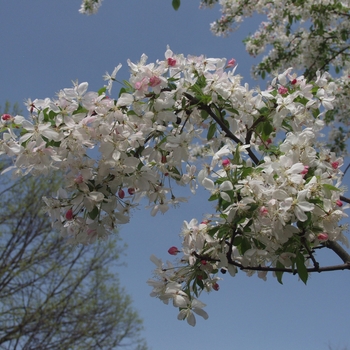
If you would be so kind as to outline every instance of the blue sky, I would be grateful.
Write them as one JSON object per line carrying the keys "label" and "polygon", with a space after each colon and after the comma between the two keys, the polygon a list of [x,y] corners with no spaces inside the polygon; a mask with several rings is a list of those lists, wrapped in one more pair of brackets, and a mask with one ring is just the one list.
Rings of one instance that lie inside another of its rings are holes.
{"label": "blue sky", "polygon": [[[162,59],[167,45],[176,53],[235,58],[238,63],[237,73],[243,75],[252,87],[259,83],[250,79],[250,66],[256,62],[245,53],[242,39],[250,32],[254,31],[258,23],[256,17],[250,20],[236,33],[227,38],[216,38],[209,32],[209,23],[219,17],[218,6],[212,10],[198,10],[199,0],[183,0],[179,11],[175,12],[171,6],[171,0],[105,0],[98,14],[94,16],[84,16],[78,13],[81,0],[2,0],[0,16],[0,105],[7,100],[21,102],[28,98],[54,97],[56,92],[72,85],[71,80],[88,81],[91,90],[96,90],[103,86],[102,76],[106,71],[111,72],[119,62],[124,65],[117,77],[121,79],[128,79],[127,58],[137,62],[142,53],[148,54],[150,62],[158,58]],[[212,209],[204,194],[200,193],[180,208],[154,218],[142,207],[134,213],[131,223],[121,228],[121,236],[128,245],[125,260],[127,267],[121,267],[116,271],[144,321],[144,336],[152,350],[194,349],[251,350],[259,349],[280,350],[316,350],[327,349],[330,343],[336,350],[350,345],[349,327],[350,315],[350,286],[349,271],[315,274],[311,276],[306,286],[295,277],[285,275],[283,287],[270,275],[266,283],[255,276],[249,278],[241,271],[235,279],[225,275],[219,290],[203,297],[209,317],[208,321],[198,318],[195,329],[177,320],[177,310],[171,306],[165,306],[157,299],[148,296],[152,289],[145,283],[152,273],[153,265],[148,258],[152,253],[164,259],[171,257],[167,254],[168,247],[180,244],[179,234],[183,221],[196,217],[200,220],[203,214]],[[325,254],[325,262],[332,264],[340,261]],[[116,96],[119,88],[115,83],[112,95]]]}

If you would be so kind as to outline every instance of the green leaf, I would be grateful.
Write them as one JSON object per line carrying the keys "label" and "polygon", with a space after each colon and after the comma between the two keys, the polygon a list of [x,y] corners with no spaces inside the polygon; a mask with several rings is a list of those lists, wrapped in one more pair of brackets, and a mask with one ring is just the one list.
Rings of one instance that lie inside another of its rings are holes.
{"label": "green leaf", "polygon": [[204,285],[203,282],[199,277],[198,275],[196,281],[196,282],[199,287],[203,290],[204,289]]}
{"label": "green leaf", "polygon": [[104,87],[98,90],[98,94],[99,96],[105,93],[106,91],[106,87]]}
{"label": "green leaf", "polygon": [[97,216],[99,212],[98,208],[95,206],[92,211],[88,213],[89,217],[93,220],[95,220],[95,219]]}
{"label": "green leaf", "polygon": [[274,129],[270,122],[268,121],[266,121],[263,125],[263,132],[268,138],[270,135],[274,130]]}
{"label": "green leaf", "polygon": [[207,139],[208,141],[212,139],[217,129],[216,123],[212,123],[209,128],[207,135]]}
{"label": "green leaf", "polygon": [[137,115],[135,111],[133,110],[129,110],[127,113],[128,116],[133,115]]}
{"label": "green leaf", "polygon": [[245,168],[244,167],[241,173],[241,178],[244,178],[252,174],[253,170],[253,168],[249,167]]}
{"label": "green leaf", "polygon": [[209,201],[213,201],[218,199],[219,198],[219,194],[214,194],[210,196],[208,200]]}
{"label": "green leaf", "polygon": [[242,237],[242,242],[240,246],[240,253],[243,255],[247,250],[251,249],[251,245],[249,241],[246,237]]}
{"label": "green leaf", "polygon": [[238,109],[237,111],[236,109],[229,107],[227,107],[226,110],[234,114],[239,115]]}
{"label": "green leaf", "polygon": [[197,298],[198,296],[198,294],[196,281],[195,279],[192,285],[192,289],[194,293],[196,296]]}
{"label": "green leaf", "polygon": [[178,10],[178,9],[180,6],[180,0],[172,0],[172,5],[174,9],[174,10]]}
{"label": "green leaf", "polygon": [[233,159],[233,164],[240,164],[240,155],[239,148],[239,144],[237,144],[235,153]]}
{"label": "green leaf", "polygon": [[[279,283],[282,284],[283,284],[282,279],[283,273],[285,272],[281,271],[275,271],[275,274]],[[282,269],[286,267],[279,261],[277,261],[276,266],[276,268],[279,268]]]}
{"label": "green leaf", "polygon": [[199,75],[197,80],[196,83],[199,87],[201,89],[205,87],[206,85],[206,79],[204,75]]}
{"label": "green leaf", "polygon": [[324,184],[322,185],[324,189],[334,191],[341,191],[340,189],[332,185],[328,184]]}
{"label": "green leaf", "polygon": [[302,253],[298,253],[296,257],[296,265],[298,274],[301,280],[306,284],[308,278],[308,274],[307,269],[305,265],[305,258]]}
{"label": "green leaf", "polygon": [[118,98],[119,97],[124,93],[127,93],[127,89],[124,87],[122,87],[119,92]]}
{"label": "green leaf", "polygon": [[204,121],[205,120],[207,119],[209,115],[207,111],[201,110],[200,115],[201,113],[201,117]]}
{"label": "green leaf", "polygon": [[171,84],[169,81],[168,86],[171,90],[175,90],[177,88],[176,84],[172,83]]}
{"label": "green leaf", "polygon": [[50,141],[46,143],[47,148],[49,146],[55,147],[59,147],[61,144],[61,142],[59,141],[50,140]]}

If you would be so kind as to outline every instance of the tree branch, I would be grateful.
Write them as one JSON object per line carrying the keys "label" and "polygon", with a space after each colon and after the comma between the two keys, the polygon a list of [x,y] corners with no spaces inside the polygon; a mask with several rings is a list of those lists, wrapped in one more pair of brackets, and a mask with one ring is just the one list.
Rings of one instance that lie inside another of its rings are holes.
{"label": "tree branch", "polygon": [[343,260],[344,264],[350,265],[350,257],[349,253],[344,250],[337,242],[333,241],[326,241],[324,244],[326,247],[332,250]]}
{"label": "tree branch", "polygon": [[[240,145],[243,145],[243,142],[232,133],[223,122],[223,121],[219,119],[209,106],[204,104],[201,102],[196,98],[187,93],[183,93],[185,97],[189,99],[191,102],[191,104],[197,106],[199,109],[204,111],[208,113],[226,134],[225,136],[229,138],[235,142]],[[247,150],[249,156],[255,164],[259,164],[259,160],[256,156],[252,151],[250,147],[249,147],[245,150]]]}

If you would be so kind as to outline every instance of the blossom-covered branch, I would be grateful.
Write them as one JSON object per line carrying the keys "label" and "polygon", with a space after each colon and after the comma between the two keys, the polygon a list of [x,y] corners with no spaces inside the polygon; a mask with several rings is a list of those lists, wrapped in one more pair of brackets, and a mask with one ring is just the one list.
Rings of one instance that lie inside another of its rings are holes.
{"label": "blossom-covered branch", "polygon": [[[325,121],[331,125],[330,140],[332,149],[339,153],[347,153],[346,141],[349,136],[349,110],[347,101],[350,90],[349,78],[350,74],[350,25],[349,21],[350,11],[350,1],[317,1],[312,0],[290,1],[277,1],[261,0],[257,1],[245,0],[231,0],[227,1],[209,0],[201,0],[202,7],[210,7],[219,2],[221,6],[222,17],[210,25],[213,34],[226,36],[238,28],[245,18],[249,18],[255,14],[266,16],[266,20],[261,21],[260,25],[255,32],[244,40],[247,52],[254,57],[258,56],[269,50],[257,65],[252,68],[253,77],[260,76],[264,78],[268,74],[274,74],[289,67],[293,67],[303,72],[307,79],[315,79],[317,71],[327,71],[332,72],[335,89],[336,100],[333,111],[328,112]],[[342,124],[336,126],[337,122]]]}
{"label": "blossom-covered branch", "polygon": [[[296,77],[290,68],[276,76],[267,90],[249,89],[235,72],[235,60],[189,56],[173,53],[168,47],[163,60],[148,64],[144,53],[137,64],[128,60],[130,76],[121,89],[117,99],[111,98],[111,89],[121,65],[105,75],[106,85],[98,92],[88,91],[88,83],[81,83],[60,91],[56,99],[38,99],[26,102],[31,119],[5,114],[1,117],[3,137],[0,144],[0,152],[13,159],[13,166],[7,170],[17,175],[39,175],[59,171],[65,175],[65,183],[55,196],[43,198],[54,226],[72,244],[89,244],[98,239],[106,239],[116,226],[128,223],[132,209],[145,201],[152,217],[187,199],[176,196],[177,185],[187,186],[193,194],[200,185],[208,194],[208,199],[216,204],[214,211],[201,220],[184,221],[182,233],[183,245],[181,249],[172,247],[168,252],[182,255],[175,265],[164,263],[153,255],[152,260],[156,265],[155,278],[148,282],[153,288],[153,295],[180,308],[178,318],[195,325],[195,314],[208,318],[199,297],[202,290],[219,290],[219,272],[227,271],[233,276],[241,269],[251,275],[258,270],[258,276],[265,279],[270,270],[281,283],[283,271],[295,273],[306,283],[309,272],[335,269],[319,265],[316,256],[317,248],[326,246],[343,258],[335,243],[348,244],[341,221],[346,216],[342,183],[342,160],[318,141],[327,111],[331,111],[335,102],[334,85],[327,74],[318,73],[315,82],[307,82],[303,76]],[[98,157],[91,158],[91,150],[99,153]],[[348,269],[348,261],[346,257],[343,267]]]}

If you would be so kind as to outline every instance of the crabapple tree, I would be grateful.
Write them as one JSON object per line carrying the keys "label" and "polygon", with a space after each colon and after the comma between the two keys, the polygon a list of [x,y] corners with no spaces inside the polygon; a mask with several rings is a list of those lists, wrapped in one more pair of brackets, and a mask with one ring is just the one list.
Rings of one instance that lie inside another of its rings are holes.
{"label": "crabapple tree", "polygon": [[246,51],[251,55],[255,57],[267,52],[256,66],[252,66],[252,74],[263,78],[268,74],[272,75],[279,71],[293,67],[302,72],[307,79],[315,79],[318,70],[331,72],[335,86],[335,95],[334,108],[326,113],[325,122],[332,127],[329,138],[331,148],[339,154],[346,153],[346,141],[349,136],[349,109],[347,101],[349,95],[350,79],[350,2],[336,0],[332,1],[302,0],[271,1],[265,0],[254,1],[248,0],[201,0],[201,7],[213,7],[215,3],[220,3],[222,16],[211,25],[211,29],[214,34],[220,36],[225,36],[237,29],[244,20],[256,14],[266,16],[266,20],[262,21],[256,31],[245,39]]}
{"label": "crabapple tree", "polygon": [[[350,74],[350,2],[337,0],[285,0],[281,1],[259,0],[201,0],[200,8],[211,8],[218,3],[221,7],[221,17],[211,24],[211,29],[214,34],[220,36],[227,36],[238,28],[245,19],[257,14],[266,17],[251,35],[244,40],[247,52],[252,56],[256,57],[268,52],[261,58],[260,63],[252,67],[252,77],[259,77],[272,76],[291,67],[304,74],[307,80],[316,79],[316,71],[326,71],[332,73],[336,99],[333,104],[334,108],[325,115],[324,121],[330,126],[329,139],[329,147],[338,154],[344,154],[347,150],[346,140],[349,136],[349,110],[347,100],[349,94],[350,84],[349,80]],[[87,14],[96,13],[101,5],[102,0],[83,0],[80,12]],[[176,11],[180,6],[180,0],[172,0],[172,6]]]}
{"label": "crabapple tree", "polygon": [[[240,270],[265,280],[269,274],[282,283],[282,273],[294,273],[306,284],[309,273],[350,269],[350,256],[341,245],[348,245],[343,221],[349,201],[343,185],[342,158],[327,148],[320,138],[327,114],[337,102],[337,85],[327,72],[316,71],[314,81],[297,75],[289,68],[275,76],[266,90],[249,89],[236,72],[236,61],[232,59],[198,57],[175,54],[167,47],[164,58],[148,64],[145,53],[138,63],[127,61],[130,76],[115,99],[111,97],[111,89],[121,65],[105,75],[106,85],[97,92],[88,90],[88,83],[76,83],[73,87],[61,90],[55,99],[46,98],[26,101],[30,119],[19,115],[3,114],[1,118],[2,132],[0,151],[12,159],[13,165],[7,169],[17,175],[46,175],[59,170],[66,180],[55,197],[42,197],[54,226],[70,244],[89,244],[107,237],[118,225],[127,224],[132,209],[145,201],[152,217],[187,199],[176,196],[176,185],[186,186],[194,195],[200,186],[208,193],[208,199],[215,204],[215,210],[202,218],[184,221],[181,233],[183,240],[182,247],[169,247],[169,254],[179,256],[175,264],[163,262],[155,256],[150,257],[156,266],[155,277],[147,282],[153,288],[152,295],[179,308],[178,318],[187,320],[190,325],[195,326],[195,314],[208,318],[199,297],[202,291],[218,291],[220,274],[234,275]],[[326,266],[318,260],[317,251],[327,249],[338,255],[341,261],[337,266]],[[92,148],[99,152],[99,157],[90,158]]]}

